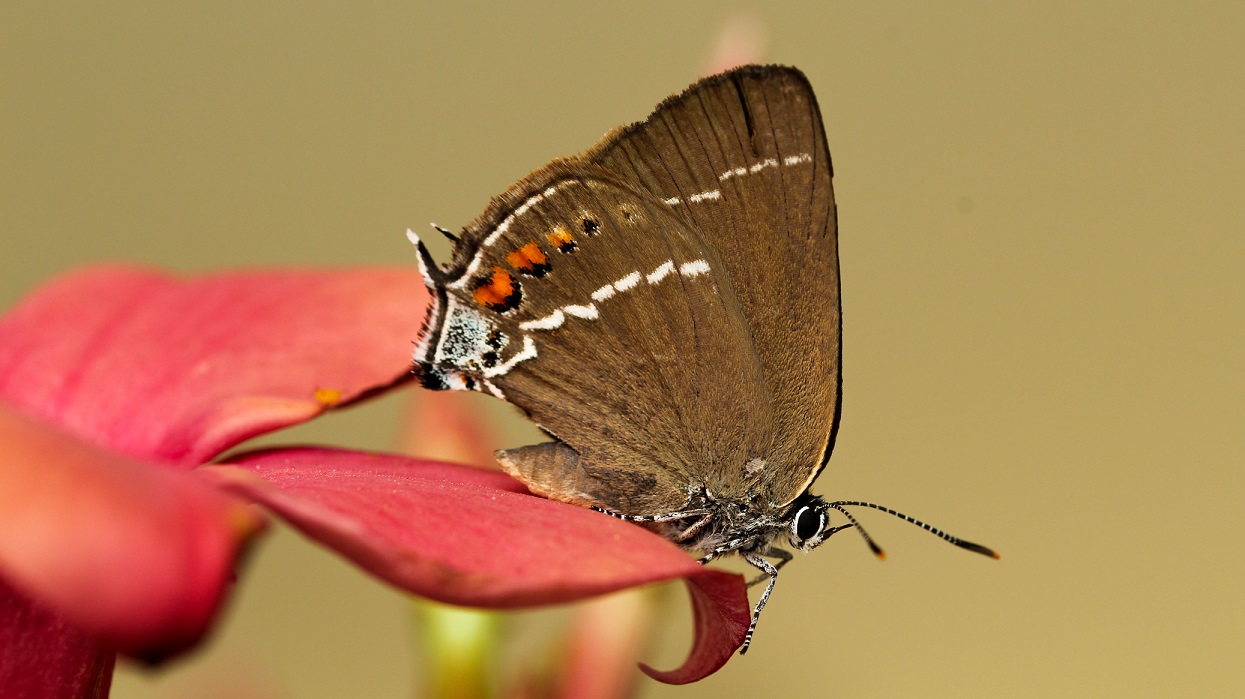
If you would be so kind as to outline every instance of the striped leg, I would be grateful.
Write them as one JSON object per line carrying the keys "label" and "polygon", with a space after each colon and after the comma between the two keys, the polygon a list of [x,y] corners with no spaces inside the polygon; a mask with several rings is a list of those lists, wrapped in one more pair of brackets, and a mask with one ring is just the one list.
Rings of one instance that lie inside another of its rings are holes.
{"label": "striped leg", "polygon": [[760,615],[767,602],[776,582],[778,571],[776,567],[757,554],[749,553],[742,553],[743,559],[769,576],[769,581],[753,611],[752,618],[743,643],[739,651],[741,655],[747,652]]}
{"label": "striped leg", "polygon": [[637,523],[661,523],[692,518],[697,519],[673,538],[677,544],[688,540],[705,527],[712,519],[712,513],[706,509],[697,509],[680,511],[658,515],[630,515],[613,511],[593,505],[592,509],[622,520]]}
{"label": "striped leg", "polygon": [[733,552],[751,541],[749,538],[740,538],[722,544],[712,550],[697,561],[702,564],[706,564],[711,561],[722,555]]}
{"label": "striped leg", "polygon": [[[756,555],[779,559],[774,566],[775,571],[779,570],[787,563],[793,559],[792,554],[782,549],[770,547]],[[768,574],[763,574],[748,582],[748,586],[751,587],[767,579]]]}

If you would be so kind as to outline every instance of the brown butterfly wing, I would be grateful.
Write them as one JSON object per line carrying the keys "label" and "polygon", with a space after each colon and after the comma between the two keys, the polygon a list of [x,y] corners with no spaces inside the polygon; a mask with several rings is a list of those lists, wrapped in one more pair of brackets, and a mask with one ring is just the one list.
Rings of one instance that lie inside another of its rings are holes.
{"label": "brown butterfly wing", "polygon": [[663,103],[648,120],[611,134],[579,158],[555,162],[509,188],[465,234],[447,271],[437,272],[438,300],[415,356],[429,386],[484,389],[519,406],[570,449],[545,444],[506,453],[501,461],[509,470],[549,496],[635,514],[658,514],[680,508],[697,487],[710,487],[718,499],[761,499],[780,506],[806,489],[828,457],[837,423],[839,399],[839,307],[835,220],[829,157],[815,100],[803,76],[792,68],[750,67],[707,79]]}
{"label": "brown butterfly wing", "polygon": [[836,220],[831,163],[817,102],[805,77],[794,68],[749,66],[703,80],[661,104],[648,119],[610,135],[583,155],[664,200],[716,249],[747,320],[774,407],[774,445],[759,476],[775,503],[788,503],[807,488],[829,457],[838,423],[841,387],[840,310]]}

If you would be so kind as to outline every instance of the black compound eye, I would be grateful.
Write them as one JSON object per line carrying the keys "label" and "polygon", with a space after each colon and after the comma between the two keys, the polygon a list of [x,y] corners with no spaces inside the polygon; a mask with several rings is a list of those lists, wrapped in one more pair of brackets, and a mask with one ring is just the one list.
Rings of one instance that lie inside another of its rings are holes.
{"label": "black compound eye", "polygon": [[806,541],[813,538],[822,531],[825,523],[825,514],[810,506],[805,506],[796,514],[794,530],[797,538],[801,541]]}

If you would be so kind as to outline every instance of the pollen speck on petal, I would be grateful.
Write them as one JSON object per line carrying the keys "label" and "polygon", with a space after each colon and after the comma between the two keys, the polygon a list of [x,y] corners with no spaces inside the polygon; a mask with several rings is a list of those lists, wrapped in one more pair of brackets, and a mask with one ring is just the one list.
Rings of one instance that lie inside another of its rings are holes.
{"label": "pollen speck on petal", "polygon": [[342,397],[341,391],[333,389],[321,388],[317,388],[314,393],[315,400],[320,403],[328,407],[332,407],[341,401]]}

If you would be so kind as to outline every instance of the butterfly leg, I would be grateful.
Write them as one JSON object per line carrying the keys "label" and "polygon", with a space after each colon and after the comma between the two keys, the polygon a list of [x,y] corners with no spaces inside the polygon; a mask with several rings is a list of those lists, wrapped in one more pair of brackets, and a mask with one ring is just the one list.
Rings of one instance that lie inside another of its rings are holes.
{"label": "butterfly leg", "polygon": [[730,541],[720,545],[698,560],[699,563],[706,564],[720,556],[737,550],[741,547],[748,543],[749,539],[745,538]]}
{"label": "butterfly leg", "polygon": [[[787,563],[793,559],[793,555],[788,551],[777,548],[769,547],[756,555],[779,559],[773,567],[775,571],[779,570]],[[763,574],[748,582],[748,586],[751,587],[767,579],[768,574]]]}
{"label": "butterfly leg", "polygon": [[[625,521],[641,523],[666,522],[696,517],[707,522],[711,517],[711,512],[706,509],[698,509],[684,510],[657,515],[629,515],[593,505],[591,509]],[[699,521],[691,525],[699,528],[705,526]]]}
{"label": "butterfly leg", "polygon": [[707,526],[713,520],[713,515],[709,512],[705,512],[689,526],[672,539],[677,543],[681,543],[689,540]]}
{"label": "butterfly leg", "polygon": [[[778,569],[759,555],[752,553],[742,553],[743,559],[769,576],[769,581],[753,611],[752,618],[743,643],[739,651],[742,656],[748,649],[760,615],[767,602],[776,582]],[[790,553],[787,558],[782,561],[779,565],[790,559]]]}
{"label": "butterfly leg", "polygon": [[637,523],[663,523],[692,518],[697,518],[691,524],[671,538],[676,543],[682,543],[693,537],[712,521],[714,515],[709,510],[703,509],[684,510],[658,515],[628,515],[593,505],[592,509],[622,520]]}

